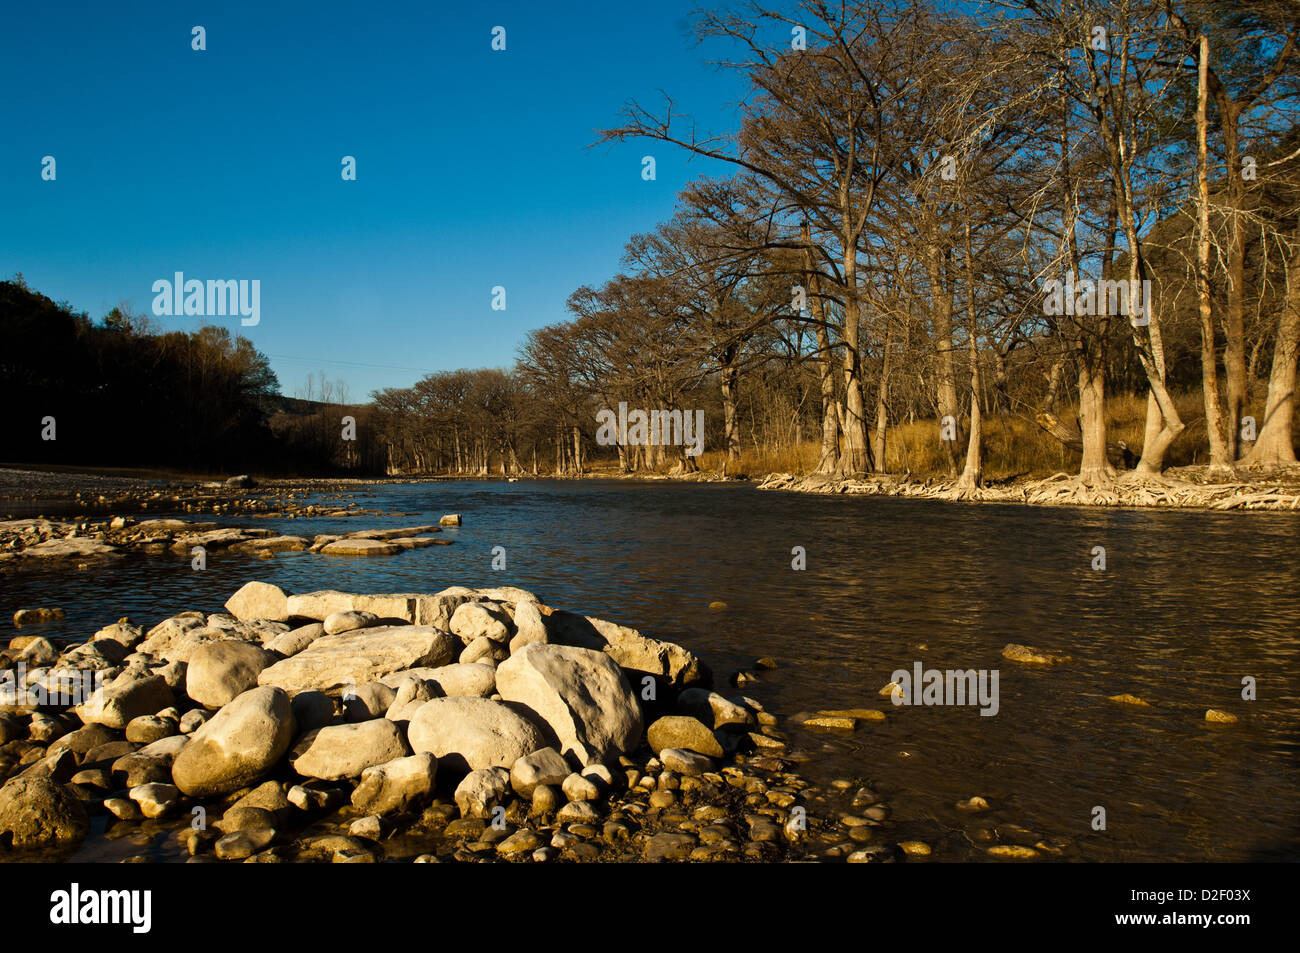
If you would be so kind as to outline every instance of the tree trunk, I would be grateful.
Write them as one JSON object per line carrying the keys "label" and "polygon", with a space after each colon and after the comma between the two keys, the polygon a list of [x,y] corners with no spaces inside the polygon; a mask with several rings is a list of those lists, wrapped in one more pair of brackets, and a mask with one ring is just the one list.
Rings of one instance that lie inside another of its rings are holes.
{"label": "tree trunk", "polygon": [[880,382],[877,394],[874,432],[872,437],[871,454],[875,473],[886,473],[886,443],[888,420],[888,402],[891,367],[891,343],[888,325],[887,324]]}
{"label": "tree trunk", "polygon": [[1297,464],[1292,435],[1292,423],[1295,410],[1295,391],[1297,375],[1297,358],[1300,353],[1300,230],[1297,230],[1296,241],[1288,268],[1286,295],[1279,313],[1264,418],[1254,446],[1242,461],[1243,465],[1255,468],[1293,466]]}
{"label": "tree trunk", "polygon": [[846,238],[843,257],[845,289],[842,363],[845,382],[844,450],[840,460],[839,475],[857,477],[867,474],[870,466],[859,351],[860,339],[861,304],[858,298],[858,282],[856,272],[856,249],[850,238]]}
{"label": "tree trunk", "polygon": [[[1209,223],[1208,145],[1208,87],[1209,40],[1203,33],[1199,39],[1196,127],[1197,131],[1197,249],[1196,282],[1201,334],[1201,360],[1203,392],[1210,457],[1210,470],[1227,471],[1233,458],[1223,435],[1218,387],[1215,333],[1212,312],[1209,267],[1211,239]],[[1244,382],[1244,361],[1242,370]]]}
{"label": "tree trunk", "polygon": [[839,424],[836,408],[833,360],[825,314],[825,303],[822,297],[820,277],[813,260],[809,224],[805,221],[802,226],[801,236],[804,246],[805,267],[810,311],[813,317],[817,347],[817,364],[820,386],[822,425],[822,441],[819,459],[815,472],[825,474],[837,472],[839,465]]}
{"label": "tree trunk", "polygon": [[[953,323],[952,318],[953,304],[944,274],[942,257],[935,227],[930,225],[926,252],[926,268],[930,286],[936,367],[936,400],[941,426],[944,417],[951,417],[955,425],[959,416],[959,405],[955,380],[952,337]],[[956,472],[956,440],[944,442],[951,474]]]}
{"label": "tree trunk", "polygon": [[975,490],[980,486],[982,477],[981,414],[979,396],[980,388],[973,264],[969,222],[965,227],[965,248],[969,329],[968,359],[969,363],[971,395],[970,402],[970,426],[965,464],[956,485],[962,490]]}
{"label": "tree trunk", "polygon": [[724,416],[724,443],[727,458],[733,460],[738,459],[740,454],[740,441],[736,417],[736,402],[738,394],[738,369],[733,365],[723,365],[721,372],[721,388]]}

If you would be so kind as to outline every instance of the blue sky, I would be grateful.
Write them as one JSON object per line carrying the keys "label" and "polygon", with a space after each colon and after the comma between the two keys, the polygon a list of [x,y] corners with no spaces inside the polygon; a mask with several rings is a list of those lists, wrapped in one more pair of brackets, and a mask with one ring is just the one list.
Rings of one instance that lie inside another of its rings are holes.
{"label": "blue sky", "polygon": [[[601,282],[616,271],[624,240],[670,216],[676,190],[699,175],[726,171],[668,147],[644,142],[589,148],[599,127],[615,125],[625,100],[657,102],[661,88],[710,129],[730,129],[744,82],[706,62],[728,51],[696,44],[686,31],[693,0],[627,5],[605,3],[133,3],[9,3],[0,15],[0,278],[21,272],[32,287],[99,318],[121,300],[149,313],[154,281],[182,270],[188,278],[261,280],[261,321],[241,328],[238,318],[218,318],[270,356],[285,394],[294,395],[312,371],[345,381],[354,401],[383,386],[406,386],[431,369],[510,365],[527,330],[565,318],[564,301],[580,284]],[[192,328],[205,321],[192,316],[155,318],[166,328]],[[356,156],[358,180],[345,183],[340,175],[342,156]],[[656,155],[657,181],[641,180],[641,156]],[[491,288],[506,287],[507,311],[491,311]],[[41,161],[48,154],[56,159],[57,180],[42,181]],[[507,50],[491,50],[492,27],[505,26]],[[190,49],[194,25],[206,27],[206,51]]]}

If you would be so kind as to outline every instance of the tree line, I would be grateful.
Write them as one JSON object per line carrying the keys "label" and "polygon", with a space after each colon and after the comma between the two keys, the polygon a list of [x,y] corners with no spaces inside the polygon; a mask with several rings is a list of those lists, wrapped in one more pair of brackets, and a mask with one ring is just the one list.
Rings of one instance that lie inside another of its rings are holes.
{"label": "tree line", "polygon": [[[394,468],[487,472],[489,457],[507,471],[549,463],[555,472],[582,472],[588,453],[604,453],[628,470],[695,463],[674,446],[595,446],[596,412],[623,402],[637,408],[706,408],[709,446],[728,466],[750,449],[770,451],[816,442],[809,469],[848,477],[897,468],[896,438],[924,420],[942,470],[970,488],[984,480],[986,420],[1024,419],[1073,454],[1083,484],[1106,484],[1127,468],[1157,478],[1174,458],[1218,470],[1294,465],[1295,374],[1300,319],[1300,7],[1287,1],[1228,4],[1191,0],[999,0],[959,5],[883,0],[830,4],[807,0],[791,6],[752,5],[698,16],[700,38],[721,41],[750,86],[736,129],[702,130],[673,103],[631,103],[600,141],[659,144],[724,163],[731,174],[699,180],[681,192],[673,218],[626,243],[620,274],[569,297],[570,320],[530,332],[512,371],[455,372],[375,396]],[[1144,418],[1132,445],[1107,438],[1115,400],[1139,401]]]}
{"label": "tree line", "polygon": [[[167,393],[191,393],[196,359],[216,389],[175,408],[215,447],[255,446],[259,426],[306,458],[339,468],[394,473],[585,473],[598,463],[631,471],[700,465],[677,443],[598,440],[601,411],[704,410],[707,465],[734,472],[783,464],[841,477],[906,470],[943,476],[966,488],[1047,465],[1075,469],[1083,486],[1158,476],[1172,465],[1201,462],[1217,473],[1296,465],[1295,384],[1300,338],[1300,6],[1289,0],[985,0],[948,4],[915,0],[796,0],[700,12],[694,29],[748,85],[733,128],[703,129],[673,102],[631,102],[598,138],[709,158],[726,171],[683,188],[669,220],[626,241],[618,274],[572,292],[566,320],[529,332],[512,368],[441,371],[404,388],[378,390],[357,414],[357,441],[340,438],[342,403],[258,426],[244,412],[266,398],[269,370],[212,328],[188,337],[161,336],[138,352],[168,365]],[[116,330],[72,324],[62,334],[110,343]],[[27,357],[22,373],[36,381],[65,358]],[[46,406],[59,395],[50,383],[36,385]]]}
{"label": "tree line", "polygon": [[368,423],[367,408],[346,408],[340,402],[284,399],[268,360],[246,339],[216,325],[191,331],[161,332],[150,319],[118,305],[100,321],[31,289],[21,275],[0,284],[0,405],[4,407],[3,457],[12,462],[185,469],[204,472],[332,473],[354,469],[382,472],[382,464],[362,422],[357,442],[342,441],[339,421],[344,414],[358,414]]}

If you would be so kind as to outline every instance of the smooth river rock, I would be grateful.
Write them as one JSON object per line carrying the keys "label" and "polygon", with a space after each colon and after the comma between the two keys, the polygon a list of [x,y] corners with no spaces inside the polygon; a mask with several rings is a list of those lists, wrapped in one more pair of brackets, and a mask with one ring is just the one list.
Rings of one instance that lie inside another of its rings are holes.
{"label": "smooth river rock", "polygon": [[710,757],[721,758],[724,753],[721,745],[710,728],[698,719],[690,716],[676,715],[661,717],[651,724],[647,732],[647,741],[652,751],[657,755],[665,748],[678,748],[696,752]]}
{"label": "smooth river rock", "polygon": [[191,655],[186,672],[185,691],[190,698],[209,709],[218,709],[251,688],[256,687],[259,674],[270,663],[270,657],[260,646],[240,641],[219,641],[200,646]]}
{"label": "smooth river rock", "polygon": [[610,760],[639,746],[643,724],[640,705],[620,667],[608,656],[595,650],[533,642],[497,666],[496,685],[503,700],[517,702],[538,715],[555,735],[562,753],[583,765]]}
{"label": "smooth river rock", "polygon": [[172,705],[174,700],[172,691],[163,677],[153,675],[142,676],[136,671],[128,670],[100,688],[83,704],[73,709],[85,724],[100,724],[113,729],[124,730],[127,724],[136,717],[153,714]]}
{"label": "smooth river rock", "polygon": [[289,748],[295,729],[289,695],[279,687],[265,686],[244,693],[224,707],[192,735],[176,757],[172,767],[173,782],[184,794],[195,797],[207,797],[229,793],[250,785],[275,764]]}
{"label": "smooth river rock", "polygon": [[410,810],[432,796],[437,778],[437,759],[427,751],[409,756],[397,758],[382,764],[365,768],[361,774],[361,781],[353,791],[351,799],[353,807],[364,814],[379,815]]}
{"label": "smooth river rock", "polygon": [[10,837],[14,848],[25,848],[59,843],[80,842],[89,831],[89,820],[83,804],[64,786],[44,778],[29,779],[19,778],[10,781],[0,789],[0,837]]}
{"label": "smooth river rock", "polygon": [[460,642],[449,633],[432,627],[409,625],[405,626],[382,626],[322,636],[302,651],[263,670],[258,680],[261,686],[277,686],[290,691],[315,690],[332,691],[377,680],[392,673],[420,666],[441,666],[450,662]]}
{"label": "smooth river rock", "polygon": [[409,724],[408,739],[413,751],[425,751],[436,755],[441,769],[459,773],[495,767],[503,768],[508,783],[509,769],[519,758],[545,747],[546,742],[540,729],[504,704],[486,699],[463,697],[450,697],[428,701],[418,709]]}
{"label": "smooth river rock", "polygon": [[307,733],[294,744],[289,759],[294,771],[305,777],[328,780],[357,777],[367,768],[386,763],[410,753],[400,730],[395,723],[384,718],[377,719],[351,724],[327,726]]}
{"label": "smooth river rock", "polygon": [[288,597],[280,587],[263,582],[253,581],[247,583],[227,600],[225,607],[235,618],[246,621],[260,619],[284,622],[289,618],[288,607]]}
{"label": "smooth river rock", "polygon": [[708,681],[710,674],[708,667],[695,655],[679,645],[646,637],[636,630],[607,621],[558,610],[546,617],[550,642],[602,651],[629,673],[652,675],[675,686]]}

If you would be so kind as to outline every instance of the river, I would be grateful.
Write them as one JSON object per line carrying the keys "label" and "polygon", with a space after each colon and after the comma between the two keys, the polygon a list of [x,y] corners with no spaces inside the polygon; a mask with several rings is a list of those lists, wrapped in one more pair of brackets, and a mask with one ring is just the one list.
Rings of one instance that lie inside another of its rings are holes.
{"label": "river", "polygon": [[[442,513],[462,512],[465,525],[445,531],[456,543],[367,560],[287,553],[270,560],[214,551],[201,572],[180,556],[133,556],[84,570],[23,571],[0,576],[4,625],[17,608],[57,604],[69,612],[66,622],[22,630],[81,640],[124,614],[147,626],[187,608],[214,611],[244,582],[259,578],[293,591],[432,592],[451,585],[525,587],[558,607],[608,618],[686,645],[710,662],[722,692],[750,694],[780,716],[826,708],[881,707],[888,719],[845,734],[788,728],[792,749],[812,756],[799,770],[813,781],[871,778],[890,803],[896,836],[931,842],[937,859],[976,859],[991,828],[1007,838],[1061,843],[1060,859],[1098,861],[1293,860],[1300,856],[1300,693],[1295,664],[1300,611],[1300,514],[1056,508],[762,492],[737,484],[525,481],[375,485],[353,495],[361,505],[395,514],[344,519],[221,519],[221,525],[257,525],[297,535],[433,523]],[[895,670],[918,662],[928,669],[998,670],[998,712],[987,718],[974,706],[895,706],[878,694]],[[1029,644],[1071,660],[1051,667],[1026,666],[1000,657],[1008,642]],[[763,655],[780,665],[739,690],[724,681]],[[1207,707],[1238,714],[1236,725],[1207,724]],[[971,815],[954,805],[978,794],[990,809]],[[1149,702],[1144,709],[1107,700],[1125,692]],[[505,571],[492,570],[494,546],[505,548]],[[794,546],[806,550],[806,570],[792,569]],[[1255,679],[1257,700],[1241,699],[1245,677]],[[1093,569],[1096,546],[1105,547],[1106,569]],[[1098,806],[1105,809],[1105,830],[1094,829]]]}

